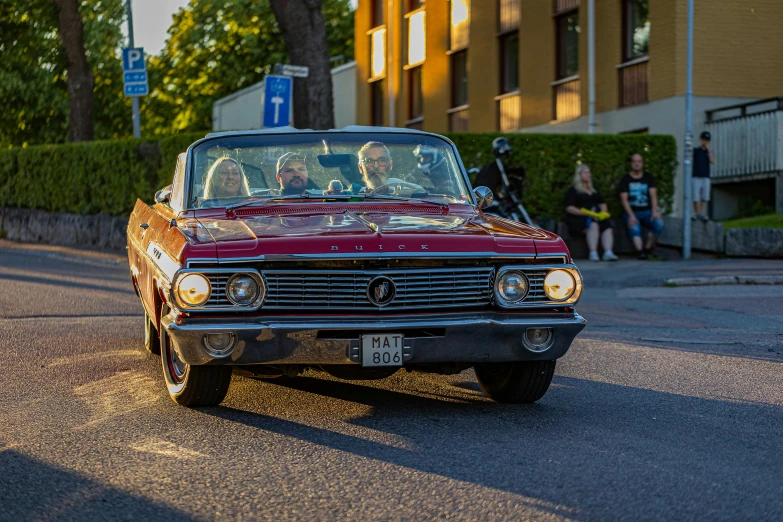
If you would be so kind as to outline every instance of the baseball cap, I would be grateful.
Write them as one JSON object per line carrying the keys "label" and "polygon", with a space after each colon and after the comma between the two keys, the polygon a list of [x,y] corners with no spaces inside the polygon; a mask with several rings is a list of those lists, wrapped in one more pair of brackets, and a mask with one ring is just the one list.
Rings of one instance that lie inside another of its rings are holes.
{"label": "baseball cap", "polygon": [[303,154],[293,152],[289,152],[284,154],[278,159],[277,163],[276,172],[279,173],[285,166],[287,162],[292,161],[298,161],[306,164],[306,156]]}
{"label": "baseball cap", "polygon": [[707,140],[711,140],[711,135],[709,132],[705,131],[701,133],[700,137]]}

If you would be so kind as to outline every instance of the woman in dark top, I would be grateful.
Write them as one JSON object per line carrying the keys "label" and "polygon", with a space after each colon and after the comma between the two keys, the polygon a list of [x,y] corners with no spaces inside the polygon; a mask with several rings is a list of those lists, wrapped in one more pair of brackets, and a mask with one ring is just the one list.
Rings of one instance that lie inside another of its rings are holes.
{"label": "woman in dark top", "polygon": [[613,232],[611,222],[606,218],[602,219],[590,213],[608,213],[607,205],[601,195],[593,186],[589,166],[581,163],[576,170],[573,182],[566,195],[566,221],[571,235],[585,234],[590,252],[588,257],[592,261],[599,261],[598,248],[599,236],[604,250],[603,261],[617,261],[617,257],[613,252]]}

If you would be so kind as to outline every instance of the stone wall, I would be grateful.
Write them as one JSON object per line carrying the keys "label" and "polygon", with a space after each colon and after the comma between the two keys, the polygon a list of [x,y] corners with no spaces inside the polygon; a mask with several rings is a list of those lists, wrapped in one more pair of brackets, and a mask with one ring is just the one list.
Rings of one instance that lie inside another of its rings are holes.
{"label": "stone wall", "polygon": [[783,229],[761,228],[749,228],[747,229],[731,229],[727,230],[725,239],[726,255],[732,257],[753,257],[776,258],[783,258]]}
{"label": "stone wall", "polygon": [[38,210],[10,208],[0,208],[0,228],[7,239],[30,243],[40,243],[62,245],[93,247],[112,250],[124,250],[126,246],[126,233],[128,218],[99,215],[85,215],[50,213]]}

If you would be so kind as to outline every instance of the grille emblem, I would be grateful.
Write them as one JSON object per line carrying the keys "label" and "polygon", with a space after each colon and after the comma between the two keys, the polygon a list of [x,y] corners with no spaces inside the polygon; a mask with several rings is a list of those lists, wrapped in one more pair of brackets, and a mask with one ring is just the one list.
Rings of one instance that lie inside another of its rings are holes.
{"label": "grille emblem", "polygon": [[390,304],[396,295],[396,285],[389,277],[383,276],[379,276],[372,279],[369,283],[367,289],[367,296],[370,302],[380,307]]}

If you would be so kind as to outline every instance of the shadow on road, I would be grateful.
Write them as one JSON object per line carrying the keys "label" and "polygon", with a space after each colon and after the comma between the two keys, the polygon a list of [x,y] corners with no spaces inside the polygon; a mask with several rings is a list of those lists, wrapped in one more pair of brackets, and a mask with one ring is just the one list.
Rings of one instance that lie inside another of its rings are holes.
{"label": "shadow on road", "polygon": [[[227,407],[204,409],[204,413],[265,432],[271,432],[370,459],[524,496],[534,508],[573,519],[589,519],[606,512],[591,513],[592,507],[615,505],[615,518],[636,518],[636,503],[643,494],[646,512],[688,518],[694,497],[702,508],[699,518],[710,518],[710,509],[721,518],[755,518],[761,501],[772,512],[783,512],[783,499],[778,495],[783,458],[778,442],[783,439],[783,408],[772,405],[691,397],[556,375],[552,389],[540,403],[532,405],[501,405],[481,399],[466,399],[461,388],[476,389],[461,381],[447,399],[430,398],[353,383],[304,378],[259,384],[259,395],[271,393],[268,386],[288,388],[277,400],[303,401],[301,392],[372,406],[371,413],[344,422],[406,438],[411,444],[405,449],[256,411]],[[312,415],[316,417],[319,401],[312,401]],[[737,421],[726,426],[727,417]]]}
{"label": "shadow on road", "polygon": [[0,521],[39,520],[149,520],[184,521],[192,518],[168,506],[145,499],[102,484],[73,471],[64,470],[30,458],[11,449],[5,450],[0,449]]}

